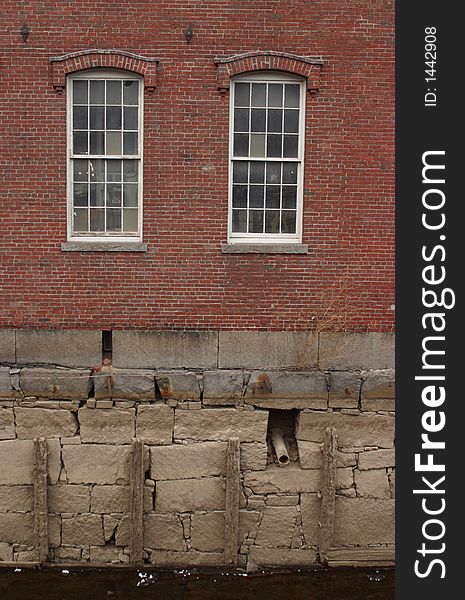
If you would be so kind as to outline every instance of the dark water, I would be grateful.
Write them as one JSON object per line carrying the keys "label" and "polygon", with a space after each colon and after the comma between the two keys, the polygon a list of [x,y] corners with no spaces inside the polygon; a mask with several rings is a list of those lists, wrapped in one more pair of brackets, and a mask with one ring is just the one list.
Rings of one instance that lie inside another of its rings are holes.
{"label": "dark water", "polygon": [[0,600],[194,600],[386,600],[394,600],[394,571],[379,569],[340,569],[309,571],[293,573],[266,573],[248,574],[236,572],[232,573],[200,573],[193,569],[189,571],[178,570],[173,573],[161,573],[153,571],[111,570],[74,570],[46,569],[41,571],[5,569],[0,571]]}

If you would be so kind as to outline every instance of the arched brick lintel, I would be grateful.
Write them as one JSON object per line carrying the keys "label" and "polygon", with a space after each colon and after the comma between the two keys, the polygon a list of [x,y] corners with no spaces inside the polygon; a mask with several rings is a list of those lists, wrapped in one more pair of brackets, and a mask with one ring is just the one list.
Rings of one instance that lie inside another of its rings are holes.
{"label": "arched brick lintel", "polygon": [[282,71],[305,77],[307,81],[307,89],[311,92],[315,92],[319,89],[320,83],[320,72],[324,61],[319,57],[314,57],[300,56],[283,52],[269,51],[257,51],[224,58],[216,58],[215,62],[217,66],[217,84],[220,91],[225,92],[229,89],[231,77],[243,73],[256,71],[269,70]]}
{"label": "arched brick lintel", "polygon": [[146,57],[129,52],[120,50],[106,50],[92,49],[69,53],[62,56],[52,57],[50,59],[52,74],[52,84],[54,89],[60,92],[65,88],[66,82],[66,75],[83,70],[95,68],[112,68],[125,70],[139,74],[144,77],[144,88],[151,91],[157,86],[157,68],[159,60],[151,57]]}

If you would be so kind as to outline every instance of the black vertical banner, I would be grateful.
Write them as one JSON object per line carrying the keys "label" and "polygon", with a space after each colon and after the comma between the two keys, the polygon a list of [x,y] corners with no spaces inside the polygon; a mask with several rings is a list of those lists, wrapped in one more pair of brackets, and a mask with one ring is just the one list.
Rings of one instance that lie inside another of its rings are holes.
{"label": "black vertical banner", "polygon": [[465,396],[458,380],[465,369],[465,350],[462,344],[465,328],[462,313],[464,306],[460,283],[465,273],[463,244],[465,240],[463,221],[465,199],[460,181],[465,173],[464,157],[465,109],[461,98],[465,73],[460,48],[465,33],[462,20],[454,10],[459,6],[450,2],[417,1],[409,2],[398,0],[396,8],[396,259],[397,263],[396,298],[396,466],[396,597],[401,600],[413,598],[446,600],[463,596],[461,540],[465,533],[465,495],[460,489],[465,482],[465,469],[461,466],[465,437]]}

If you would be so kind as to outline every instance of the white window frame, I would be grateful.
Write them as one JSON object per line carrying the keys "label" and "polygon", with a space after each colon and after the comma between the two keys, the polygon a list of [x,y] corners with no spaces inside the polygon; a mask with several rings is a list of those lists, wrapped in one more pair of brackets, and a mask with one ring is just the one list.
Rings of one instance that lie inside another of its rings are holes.
{"label": "white window frame", "polygon": [[[142,76],[126,71],[114,69],[106,69],[96,68],[69,74],[67,78],[67,189],[67,241],[72,242],[106,242],[110,243],[127,242],[142,242],[143,233],[142,229],[143,223],[143,123],[143,99],[144,81]],[[138,155],[132,155],[73,155],[73,115],[72,92],[73,80],[84,80],[107,79],[122,80],[139,80],[138,141]],[[138,161],[138,232],[124,234],[107,232],[83,233],[76,233],[72,231],[73,215],[73,160],[80,160],[88,158],[103,159],[129,159]]]}
{"label": "white window frame", "polygon": [[[306,93],[305,79],[296,75],[275,71],[259,71],[236,76],[231,79],[230,98],[229,133],[228,212],[228,242],[232,244],[248,243],[261,244],[279,243],[300,244],[302,240],[303,197],[304,175],[305,121]],[[298,158],[273,158],[233,157],[234,125],[234,107],[235,83],[292,83],[300,85],[299,130]],[[232,233],[232,203],[233,181],[233,164],[235,160],[273,162],[294,162],[298,163],[297,191],[296,232],[293,234],[257,233]]]}

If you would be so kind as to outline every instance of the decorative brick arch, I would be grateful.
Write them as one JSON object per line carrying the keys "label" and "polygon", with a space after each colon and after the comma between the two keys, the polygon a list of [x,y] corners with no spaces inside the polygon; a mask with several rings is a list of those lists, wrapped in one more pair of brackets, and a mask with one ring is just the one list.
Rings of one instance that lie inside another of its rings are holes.
{"label": "decorative brick arch", "polygon": [[64,90],[66,83],[66,75],[83,70],[95,68],[115,68],[129,71],[139,74],[144,77],[144,88],[153,91],[157,84],[157,68],[159,59],[151,57],[146,57],[129,52],[120,50],[108,49],[93,49],[69,53],[64,55],[50,58],[52,74],[52,82],[53,88],[59,92]]}
{"label": "decorative brick arch", "polygon": [[323,62],[322,57],[314,57],[300,56],[283,52],[271,51],[257,51],[234,55],[226,58],[215,58],[215,62],[217,66],[217,82],[218,88],[221,92],[225,92],[229,89],[231,77],[246,72],[269,70],[282,71],[305,77],[307,81],[307,89],[314,94],[319,89],[320,83],[320,73]]}

